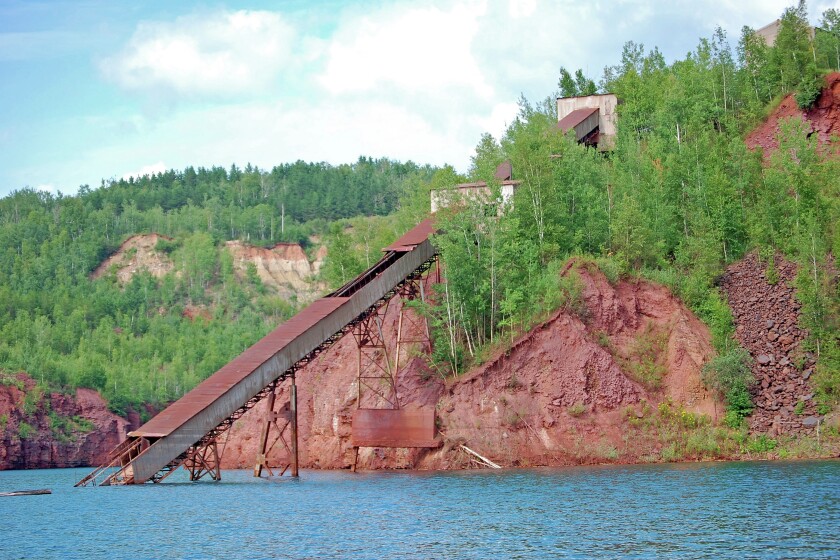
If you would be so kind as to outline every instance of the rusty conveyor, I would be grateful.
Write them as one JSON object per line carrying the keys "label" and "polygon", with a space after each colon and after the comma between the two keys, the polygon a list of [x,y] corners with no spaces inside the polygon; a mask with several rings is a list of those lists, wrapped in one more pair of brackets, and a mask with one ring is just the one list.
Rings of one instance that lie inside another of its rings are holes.
{"label": "rusty conveyor", "polygon": [[437,254],[429,239],[434,226],[430,217],[384,250],[385,254],[378,263],[335,292],[314,302],[252,346],[138,429],[128,434],[128,439],[111,452],[108,461],[78,482],[75,486],[125,484],[138,484],[150,481],[158,482],[182,464],[191,469],[207,458],[196,451],[203,449],[239,417],[269,393],[277,381],[284,379],[328,346],[375,309],[377,305],[391,297],[401,284],[429,265]]}

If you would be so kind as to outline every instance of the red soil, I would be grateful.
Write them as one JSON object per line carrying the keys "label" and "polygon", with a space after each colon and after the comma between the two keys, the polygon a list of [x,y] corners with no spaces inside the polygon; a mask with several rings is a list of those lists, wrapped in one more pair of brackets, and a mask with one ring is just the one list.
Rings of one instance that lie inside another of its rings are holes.
{"label": "red soil", "polygon": [[828,75],[825,80],[825,85],[813,108],[805,112],[798,108],[792,94],[785,97],[780,105],[766,121],[747,136],[746,143],[750,149],[762,148],[766,155],[778,148],[778,142],[776,136],[779,130],[779,122],[784,119],[792,117],[801,119],[807,124],[809,133],[817,133],[820,144],[824,145],[828,143],[832,135],[840,135],[840,73],[836,72]]}

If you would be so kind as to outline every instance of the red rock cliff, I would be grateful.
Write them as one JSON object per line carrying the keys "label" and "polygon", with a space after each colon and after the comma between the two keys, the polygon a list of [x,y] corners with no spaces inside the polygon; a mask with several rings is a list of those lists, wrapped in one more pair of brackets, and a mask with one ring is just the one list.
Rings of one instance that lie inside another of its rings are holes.
{"label": "red rock cliff", "polygon": [[110,412],[106,403],[95,390],[80,388],[72,395],[57,393],[39,394],[34,381],[24,374],[18,374],[10,384],[0,385],[0,469],[57,468],[99,465],[104,461],[108,452],[126,438],[128,421]]}

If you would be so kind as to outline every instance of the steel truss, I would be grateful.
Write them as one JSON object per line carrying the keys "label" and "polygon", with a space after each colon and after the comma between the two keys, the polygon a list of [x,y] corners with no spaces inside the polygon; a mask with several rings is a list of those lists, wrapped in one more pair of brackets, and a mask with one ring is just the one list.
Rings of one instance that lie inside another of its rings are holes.
{"label": "steel truss", "polygon": [[[269,476],[274,476],[274,470],[279,470],[278,476],[283,476],[291,466],[291,476],[297,477],[299,473],[298,464],[297,398],[295,376],[291,375],[289,401],[282,405],[278,410],[274,410],[278,395],[283,389],[280,382],[275,382],[266,402],[266,411],[260,437],[256,461],[254,469],[254,477],[261,477],[263,470],[267,470]],[[279,442],[286,451],[287,461],[272,468],[268,463],[267,455]],[[272,430],[275,434],[274,439],[269,443]]]}
{"label": "steel truss", "polygon": [[[435,279],[440,282],[439,260],[436,256],[406,278],[376,306],[354,326],[352,332],[358,348],[357,373],[357,384],[358,390],[357,409],[399,409],[400,405],[397,384],[400,372],[408,365],[409,360],[402,361],[403,356],[407,357],[407,346],[421,343],[429,353],[431,349],[431,340],[428,321],[424,314],[415,312],[409,314],[406,303],[415,301],[426,302],[424,283],[424,277],[434,264]],[[382,330],[382,326],[390,301],[395,295],[402,300],[399,314],[394,363],[390,362],[387,344]],[[354,445],[352,469],[355,473],[360,447]],[[364,388],[368,389],[374,398],[363,401],[365,393]]]}

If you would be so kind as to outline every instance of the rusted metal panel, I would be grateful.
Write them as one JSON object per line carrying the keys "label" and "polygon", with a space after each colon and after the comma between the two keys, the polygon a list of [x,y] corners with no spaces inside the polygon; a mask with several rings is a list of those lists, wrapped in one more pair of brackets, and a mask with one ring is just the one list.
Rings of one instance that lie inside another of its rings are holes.
{"label": "rusted metal panel", "polygon": [[558,122],[557,127],[564,131],[564,132],[576,127],[588,118],[594,113],[598,113],[598,107],[594,108],[585,108],[574,110],[564,117]]}
{"label": "rusted metal panel", "polygon": [[435,439],[435,411],[433,407],[416,409],[357,409],[354,413],[352,421],[352,446],[359,447],[439,447],[441,442]]}
{"label": "rusted metal panel", "polygon": [[435,232],[434,218],[428,218],[409,231],[393,243],[384,249],[384,251],[409,251],[430,237]]}
{"label": "rusted metal panel", "polygon": [[494,174],[494,178],[500,181],[508,181],[512,179],[512,166],[509,160],[500,164],[497,168]]}

